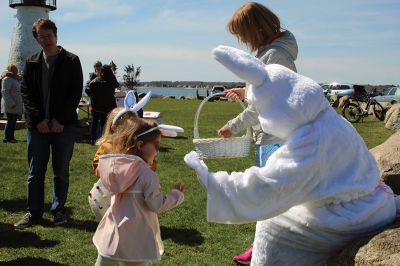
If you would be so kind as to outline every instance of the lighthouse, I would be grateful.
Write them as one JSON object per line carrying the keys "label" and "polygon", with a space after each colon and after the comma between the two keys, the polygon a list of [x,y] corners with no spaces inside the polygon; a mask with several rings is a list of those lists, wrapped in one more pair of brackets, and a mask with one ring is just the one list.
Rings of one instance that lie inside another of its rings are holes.
{"label": "lighthouse", "polygon": [[35,21],[40,18],[49,18],[49,11],[56,10],[56,0],[9,0],[9,6],[17,10],[15,17],[17,19],[12,36],[10,52],[8,62],[10,64],[15,64],[21,72],[24,69],[25,61],[28,57],[41,50],[41,48],[32,35],[32,26]]}

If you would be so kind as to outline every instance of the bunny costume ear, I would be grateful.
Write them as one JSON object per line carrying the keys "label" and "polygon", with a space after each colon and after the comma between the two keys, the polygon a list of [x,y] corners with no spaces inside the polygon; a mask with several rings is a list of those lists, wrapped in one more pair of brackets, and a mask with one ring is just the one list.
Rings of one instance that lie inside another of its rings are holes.
{"label": "bunny costume ear", "polygon": [[184,129],[180,127],[171,125],[161,124],[157,126],[143,132],[137,135],[137,137],[140,137],[146,134],[156,130],[160,130],[162,135],[165,136],[169,137],[173,137],[177,136],[177,132],[184,132]]}
{"label": "bunny costume ear", "polygon": [[149,91],[137,104],[136,102],[136,98],[133,92],[134,91],[129,91],[126,95],[124,101],[124,109],[117,113],[112,122],[113,126],[117,120],[124,114],[129,111],[132,112],[137,113],[137,111],[144,107],[150,99],[152,95],[151,91]]}
{"label": "bunny costume ear", "polygon": [[213,49],[212,52],[213,57],[228,69],[240,78],[251,84],[255,87],[259,87],[262,83],[263,84],[267,76],[265,68],[265,64],[253,56],[241,50],[232,47],[220,45]]}

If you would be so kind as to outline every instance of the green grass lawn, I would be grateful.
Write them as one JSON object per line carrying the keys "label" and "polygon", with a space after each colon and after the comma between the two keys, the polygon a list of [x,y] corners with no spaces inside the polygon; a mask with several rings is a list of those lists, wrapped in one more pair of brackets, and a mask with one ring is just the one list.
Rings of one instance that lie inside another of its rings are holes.
{"label": "green grass lawn", "polygon": [[[97,252],[91,240],[97,225],[92,215],[87,202],[87,194],[96,179],[92,173],[91,162],[97,148],[86,143],[76,143],[70,170],[70,185],[67,206],[70,216],[70,223],[63,227],[52,227],[51,215],[47,211],[44,215],[45,223],[20,231],[14,231],[12,226],[26,211],[26,189],[27,167],[26,142],[22,141],[16,144],[0,144],[0,171],[1,175],[0,204],[0,265],[93,265],[97,256]],[[192,143],[193,135],[194,114],[200,102],[193,100],[151,99],[145,110],[161,111],[166,123],[182,126],[186,130],[176,138],[162,139],[162,149],[157,159],[158,167],[157,172],[160,177],[163,191],[167,192],[176,179],[182,179],[186,182],[185,202],[179,207],[160,216],[161,231],[166,251],[159,265],[234,265],[231,258],[252,243],[255,224],[239,225],[227,225],[207,223],[205,214],[206,206],[206,193],[199,185],[193,171],[184,164],[183,156],[194,148]],[[241,111],[238,103],[222,102],[210,102],[205,105],[200,116],[199,125],[201,138],[214,137],[217,129]],[[384,123],[370,117],[355,126],[370,149],[388,138],[393,132],[384,128]],[[254,164],[251,155],[249,158],[212,160],[206,162],[211,171],[222,169],[229,171],[241,171]],[[51,188],[51,165],[49,165],[46,181],[46,211],[50,208]],[[17,130],[16,139],[25,140],[25,130]]]}

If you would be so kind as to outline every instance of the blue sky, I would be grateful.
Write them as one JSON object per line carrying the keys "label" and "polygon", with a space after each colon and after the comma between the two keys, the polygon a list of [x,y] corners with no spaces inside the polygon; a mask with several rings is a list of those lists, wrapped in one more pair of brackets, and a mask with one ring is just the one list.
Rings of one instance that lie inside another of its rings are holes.
{"label": "blue sky", "polygon": [[[235,10],[248,1],[228,0],[206,0],[202,1],[182,0],[156,0],[148,1],[126,0],[58,0],[57,10],[50,13],[50,18],[56,22],[59,30],[58,43],[81,58],[85,80],[92,69],[93,61],[100,59],[104,64],[113,60],[119,68],[117,76],[122,76],[124,65],[131,64],[142,66],[141,81],[164,80],[179,81],[190,80],[213,81],[238,81],[239,79],[211,58],[210,52],[212,48],[220,44],[228,45],[247,50],[237,42],[236,38],[227,32],[226,25]],[[272,0],[270,1],[259,1],[273,10],[280,18],[283,26],[293,32],[299,45],[299,54],[296,63],[299,72],[319,82],[329,82],[334,81],[367,84],[400,84],[400,20],[398,16],[400,0],[304,0]],[[16,11],[8,7],[8,1],[0,1],[0,67],[6,67]]]}

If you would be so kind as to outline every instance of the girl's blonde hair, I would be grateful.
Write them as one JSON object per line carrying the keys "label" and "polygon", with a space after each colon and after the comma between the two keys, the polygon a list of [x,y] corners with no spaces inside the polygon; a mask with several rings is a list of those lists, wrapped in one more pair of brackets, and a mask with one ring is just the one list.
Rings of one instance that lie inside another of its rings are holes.
{"label": "girl's blonde hair", "polygon": [[140,118],[128,118],[116,129],[113,135],[112,145],[113,153],[118,154],[131,154],[143,157],[137,147],[138,141],[142,141],[145,143],[151,142],[155,140],[162,135],[160,130],[154,130],[149,132],[139,137],[137,135],[157,126],[157,123]]}
{"label": "girl's blonde hair", "polygon": [[100,145],[104,143],[111,142],[113,133],[114,133],[115,128],[119,127],[122,123],[123,124],[126,119],[131,118],[137,118],[137,114],[133,112],[129,112],[131,111],[124,113],[115,123],[113,127],[112,122],[114,118],[118,113],[120,111],[124,108],[120,107],[116,107],[118,108],[115,108],[108,114],[106,122],[104,126],[103,133],[101,137],[96,141],[96,144],[100,146]]}
{"label": "girl's blonde hair", "polygon": [[281,27],[279,18],[268,8],[256,2],[249,2],[239,8],[234,14],[227,26],[229,32],[237,37],[239,41],[248,46],[252,52],[256,51],[260,46],[264,45],[266,41],[274,35],[280,32]]}
{"label": "girl's blonde hair", "polygon": [[1,77],[4,78],[6,76],[14,76],[14,74],[18,74],[18,69],[16,65],[12,64],[8,64],[5,71],[1,74]]}

